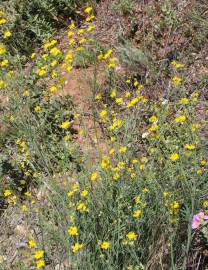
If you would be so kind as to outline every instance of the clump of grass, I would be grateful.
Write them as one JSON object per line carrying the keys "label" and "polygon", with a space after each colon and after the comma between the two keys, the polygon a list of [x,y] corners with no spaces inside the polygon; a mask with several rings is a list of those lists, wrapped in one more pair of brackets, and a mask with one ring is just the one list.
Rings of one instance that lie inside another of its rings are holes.
{"label": "clump of grass", "polygon": [[134,4],[135,4],[133,0],[115,0],[117,1],[113,1],[112,5],[112,9],[116,12],[120,12],[124,14],[132,14],[134,10]]}
{"label": "clump of grass", "polygon": [[117,49],[118,51],[121,63],[131,72],[133,72],[144,76],[149,65],[150,65],[148,57],[145,52],[140,49],[134,47],[130,42],[127,41],[123,43],[125,44],[120,44]]}

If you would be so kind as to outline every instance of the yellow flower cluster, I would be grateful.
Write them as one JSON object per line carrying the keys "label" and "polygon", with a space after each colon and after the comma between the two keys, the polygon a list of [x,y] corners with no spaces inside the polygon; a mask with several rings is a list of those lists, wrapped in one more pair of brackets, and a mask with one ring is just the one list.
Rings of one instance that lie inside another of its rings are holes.
{"label": "yellow flower cluster", "polygon": [[5,200],[6,198],[6,203],[14,205],[18,204],[17,203],[17,199],[16,195],[14,195],[12,191],[8,189],[6,189],[6,191],[5,189],[3,193]]}
{"label": "yellow flower cluster", "polygon": [[36,252],[35,250],[34,257],[36,261],[36,269],[39,269],[44,267],[45,266],[45,262],[43,256],[44,258],[44,251],[42,250],[37,250]]}

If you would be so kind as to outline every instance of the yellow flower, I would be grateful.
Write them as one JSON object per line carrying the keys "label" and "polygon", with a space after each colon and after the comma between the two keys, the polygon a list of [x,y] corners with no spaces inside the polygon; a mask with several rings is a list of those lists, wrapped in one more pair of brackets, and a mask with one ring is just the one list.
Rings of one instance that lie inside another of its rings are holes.
{"label": "yellow flower", "polygon": [[206,160],[201,160],[200,163],[201,166],[205,166],[206,164]]}
{"label": "yellow flower", "polygon": [[113,176],[113,180],[118,180],[120,178],[120,174],[119,173],[115,173]]}
{"label": "yellow flower", "polygon": [[72,236],[78,236],[78,228],[75,226],[71,226],[70,228],[69,226],[68,233],[71,237]]}
{"label": "yellow flower", "polygon": [[100,245],[101,249],[107,250],[107,248],[108,250],[110,246],[110,242],[106,241],[103,241]]}
{"label": "yellow flower", "polygon": [[115,136],[111,136],[110,139],[111,142],[115,142],[116,141],[116,137]]}
{"label": "yellow flower", "polygon": [[108,169],[110,166],[110,162],[108,158],[107,157],[103,157],[102,161],[101,162],[101,167],[104,169]]}
{"label": "yellow flower", "polygon": [[177,161],[179,158],[179,154],[178,153],[174,153],[170,155],[170,160],[173,161]]}
{"label": "yellow flower", "polygon": [[184,65],[179,63],[175,60],[174,59],[171,63],[171,65],[172,65],[177,69],[185,67],[184,66]]}
{"label": "yellow flower", "polygon": [[42,57],[45,61],[48,57],[48,54],[46,53],[45,52],[42,56]]}
{"label": "yellow flower", "polygon": [[44,76],[46,73],[46,69],[42,68],[40,69],[39,69],[35,72],[40,76]]}
{"label": "yellow flower", "polygon": [[121,105],[123,103],[123,99],[121,98],[116,98],[115,102],[117,103],[115,104]]}
{"label": "yellow flower", "polygon": [[149,118],[149,122],[153,123],[157,123],[158,121],[158,120],[157,116],[153,115]]}
{"label": "yellow flower", "polygon": [[27,212],[28,210],[27,206],[24,204],[20,206],[22,207],[21,208],[23,212]]}
{"label": "yellow flower", "polygon": [[200,124],[194,123],[196,124],[192,124],[191,128],[194,133],[197,129],[199,129],[200,128]]}
{"label": "yellow flower", "polygon": [[74,37],[74,32],[73,31],[69,31],[67,34],[67,36],[71,38],[73,35]]}
{"label": "yellow flower", "polygon": [[49,64],[53,67],[56,66],[58,62],[56,61],[58,60],[54,60]]}
{"label": "yellow flower", "polygon": [[3,36],[5,39],[11,37],[12,35],[13,34],[9,31],[5,31]]}
{"label": "yellow flower", "polygon": [[205,200],[203,203],[203,208],[208,208],[208,200]]}
{"label": "yellow flower", "polygon": [[109,152],[109,155],[112,155],[115,151],[114,147],[113,149],[112,147]]}
{"label": "yellow flower", "polygon": [[56,71],[54,69],[51,74],[52,79],[53,78],[56,78],[58,75]]}
{"label": "yellow flower", "polygon": [[28,243],[29,248],[33,249],[31,248],[36,248],[37,246],[37,245],[35,241],[36,240],[30,239],[28,242]]}
{"label": "yellow flower", "polygon": [[45,266],[45,264],[44,260],[37,260],[36,263],[36,269],[39,269]]}
{"label": "yellow flower", "polygon": [[136,204],[141,204],[142,203],[141,198],[140,196],[136,196],[134,199]]}
{"label": "yellow flower", "polygon": [[14,76],[14,72],[15,71],[11,70],[7,73],[10,78]]}
{"label": "yellow flower", "polygon": [[89,192],[86,190],[84,190],[80,193],[81,197],[87,197]]}
{"label": "yellow flower", "polygon": [[102,110],[101,112],[100,110],[100,114],[99,112],[100,117],[104,118],[107,114],[107,111],[106,110]]}
{"label": "yellow flower", "polygon": [[8,197],[8,196],[12,195],[12,191],[10,190],[5,190],[4,193],[4,197]]}
{"label": "yellow flower", "polygon": [[31,193],[28,191],[24,193],[25,196],[29,198],[30,196],[31,198]]}
{"label": "yellow flower", "polygon": [[36,106],[34,109],[35,112],[37,113],[41,112],[41,107],[40,106]]}
{"label": "yellow flower", "polygon": [[145,193],[149,193],[149,189],[148,188],[144,188],[142,191]]}
{"label": "yellow flower", "polygon": [[95,26],[93,25],[89,25],[87,29],[87,32],[92,32],[90,31],[94,30]]}
{"label": "yellow flower", "polygon": [[15,120],[15,118],[12,114],[9,119],[10,122],[14,122]]}
{"label": "yellow flower", "polygon": [[71,72],[73,67],[71,66],[67,66],[66,68],[66,72],[70,73]]}
{"label": "yellow flower", "polygon": [[193,150],[197,147],[195,145],[187,144],[185,144],[184,148],[188,150]]}
{"label": "yellow flower", "polygon": [[43,45],[44,49],[45,50],[47,50],[50,46],[51,48],[51,43],[49,42],[47,42]]}
{"label": "yellow flower", "polygon": [[62,122],[62,123],[59,127],[63,129],[68,129],[70,125],[70,122],[68,121],[64,121],[66,122]]}
{"label": "yellow flower", "polygon": [[87,14],[91,13],[93,9],[91,8],[93,7],[88,7],[83,11]]}
{"label": "yellow flower", "polygon": [[29,97],[30,94],[28,90],[25,90],[22,95],[24,97]]}
{"label": "yellow flower", "polygon": [[5,59],[0,63],[1,67],[7,67],[9,65],[9,61],[6,59]]}
{"label": "yellow flower", "polygon": [[148,161],[148,159],[144,156],[142,157],[140,158],[142,159],[140,159],[142,163],[147,163]]}
{"label": "yellow flower", "polygon": [[125,236],[129,239],[128,240],[132,241],[136,240],[137,236],[137,234],[135,232],[131,231]]}
{"label": "yellow flower", "polygon": [[134,81],[134,85],[136,88],[139,84],[137,80]]}
{"label": "yellow flower", "polygon": [[175,123],[181,123],[186,121],[186,116],[185,115],[181,115],[175,118]]}
{"label": "yellow flower", "polygon": [[98,172],[96,171],[92,173],[90,177],[90,180],[93,181],[97,180],[98,176]]}
{"label": "yellow flower", "polygon": [[84,29],[79,29],[77,32],[78,35],[80,35],[84,34]]}
{"label": "yellow flower", "polygon": [[6,50],[2,44],[0,44],[0,55],[4,54],[6,51]]}
{"label": "yellow flower", "polygon": [[176,201],[172,201],[174,202],[170,203],[170,214],[173,214],[171,215],[176,214],[177,214],[180,208],[180,204]]}
{"label": "yellow flower", "polygon": [[200,169],[196,171],[197,176],[198,175],[200,175],[204,172]]}
{"label": "yellow flower", "polygon": [[191,95],[191,100],[194,102],[196,102],[200,94],[198,91],[194,91]]}
{"label": "yellow flower", "polygon": [[123,146],[119,148],[119,152],[121,153],[125,153],[127,151],[127,147]]}
{"label": "yellow flower", "polygon": [[73,244],[71,248],[73,253],[75,253],[79,251],[79,250],[83,248],[84,245],[77,242],[76,244],[75,242],[74,246]]}
{"label": "yellow flower", "polygon": [[118,161],[117,167],[120,169],[124,168],[125,164],[125,162],[121,161],[119,163]]}
{"label": "yellow flower", "polygon": [[7,198],[7,202],[12,204],[15,205],[16,205],[16,196],[14,195],[12,196],[11,196]]}
{"label": "yellow flower", "polygon": [[6,24],[7,22],[7,20],[3,18],[1,19],[0,20],[0,25]]}
{"label": "yellow flower", "polygon": [[84,20],[87,22],[89,22],[95,18],[95,16],[93,15],[89,16]]}
{"label": "yellow flower", "polygon": [[73,184],[72,189],[74,192],[78,191],[79,189],[79,185],[80,184],[77,183]]}
{"label": "yellow flower", "polygon": [[176,201],[173,201],[171,204],[171,208],[174,209],[179,209],[180,208],[180,204]]}
{"label": "yellow flower", "polygon": [[83,44],[86,43],[87,40],[85,38],[81,38],[83,39],[80,39],[79,44]]}
{"label": "yellow flower", "polygon": [[50,87],[50,92],[52,93],[56,93],[58,90],[56,86],[54,85]]}
{"label": "yellow flower", "polygon": [[5,14],[1,9],[0,12],[0,18],[4,16]]}
{"label": "yellow flower", "polygon": [[42,250],[37,250],[34,255],[35,259],[38,260],[44,256],[44,251]]}
{"label": "yellow flower", "polygon": [[80,201],[77,203],[77,210],[81,212],[85,212],[89,210],[88,209],[85,203],[84,203]]}
{"label": "yellow flower", "polygon": [[155,131],[158,130],[158,125],[154,123],[155,124],[151,124],[153,125],[147,130],[151,131]]}
{"label": "yellow flower", "polygon": [[2,80],[0,80],[0,89],[2,89],[6,88],[7,84]]}
{"label": "yellow flower", "polygon": [[69,26],[70,31],[71,30],[75,29],[76,25],[75,27],[75,22],[73,21],[72,20]]}
{"label": "yellow flower", "polygon": [[74,191],[69,191],[68,193],[67,191],[67,196],[70,197],[74,194]]}
{"label": "yellow flower", "polygon": [[114,69],[116,66],[116,64],[115,63],[111,63],[106,66],[110,69]]}
{"label": "yellow flower", "polygon": [[115,89],[114,88],[111,92],[110,96],[111,98],[115,98],[117,94]]}
{"label": "yellow flower", "polygon": [[98,93],[95,97],[95,100],[101,100],[102,98],[102,93]]}
{"label": "yellow flower", "polygon": [[102,60],[104,56],[103,53],[100,53],[97,57],[98,60]]}
{"label": "yellow flower", "polygon": [[112,125],[111,125],[108,127],[110,131],[111,130],[115,130],[121,128],[123,124],[123,121],[120,119],[118,119],[114,118],[113,121]]}
{"label": "yellow flower", "polygon": [[138,218],[142,217],[141,216],[141,210],[139,209],[135,210],[133,213],[133,217]]}
{"label": "yellow flower", "polygon": [[140,166],[139,164],[139,169],[142,170],[144,170],[145,166],[146,165],[142,164]]}
{"label": "yellow flower", "polygon": [[131,96],[131,93],[128,91],[125,92],[125,97],[127,98]]}
{"label": "yellow flower", "polygon": [[181,98],[180,100],[179,98],[179,103],[185,105],[189,103],[189,102],[188,98]]}
{"label": "yellow flower", "polygon": [[108,59],[111,55],[113,51],[112,49],[109,49],[105,54],[103,57],[105,60]]}
{"label": "yellow flower", "polygon": [[50,52],[52,55],[56,57],[57,56],[61,54],[61,51],[56,47],[55,47],[51,49]]}
{"label": "yellow flower", "polygon": [[174,76],[172,79],[172,83],[174,86],[178,86],[181,85],[182,81],[182,78],[178,76]]}
{"label": "yellow flower", "polygon": [[30,59],[34,59],[36,57],[36,53],[32,53],[30,57],[32,58]]}

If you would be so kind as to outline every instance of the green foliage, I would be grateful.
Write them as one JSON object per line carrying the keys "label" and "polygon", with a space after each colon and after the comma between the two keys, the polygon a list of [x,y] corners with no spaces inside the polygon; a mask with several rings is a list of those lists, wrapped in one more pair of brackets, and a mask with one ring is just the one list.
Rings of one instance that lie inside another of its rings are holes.
{"label": "green foliage", "polygon": [[14,53],[18,53],[26,55],[31,54],[43,41],[48,39],[52,34],[55,30],[67,25],[70,17],[76,18],[76,11],[77,3],[81,1],[69,0],[33,0],[21,0],[19,1],[15,0],[11,0],[2,3],[2,7],[8,15],[10,22],[10,28],[13,34],[13,38],[10,42],[10,48]]}
{"label": "green foliage", "polygon": [[175,29],[179,24],[179,18],[177,18],[177,15],[175,10],[173,9],[171,1],[168,0],[163,2],[166,2],[161,6],[162,16],[161,22],[160,25],[161,30],[165,28],[173,28]]}
{"label": "green foliage", "polygon": [[112,5],[112,9],[116,12],[121,12],[125,14],[132,14],[132,13],[134,10],[134,0],[116,0],[114,1],[113,1]]}
{"label": "green foliage", "polygon": [[130,70],[138,73],[141,75],[143,74],[144,76],[145,71],[149,66],[149,62],[148,57],[145,52],[141,49],[139,49],[132,45],[130,41],[125,41],[124,43],[119,45],[117,49],[118,50],[121,63],[122,63]]}

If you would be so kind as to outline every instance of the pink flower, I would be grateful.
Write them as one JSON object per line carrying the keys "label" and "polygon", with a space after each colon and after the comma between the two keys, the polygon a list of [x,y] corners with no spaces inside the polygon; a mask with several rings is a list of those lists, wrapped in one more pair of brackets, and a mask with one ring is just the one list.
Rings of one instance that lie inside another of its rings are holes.
{"label": "pink flower", "polygon": [[208,220],[208,215],[205,215],[203,211],[200,211],[199,213],[193,216],[192,223],[192,229],[196,229],[200,226],[203,221],[204,220]]}

